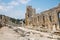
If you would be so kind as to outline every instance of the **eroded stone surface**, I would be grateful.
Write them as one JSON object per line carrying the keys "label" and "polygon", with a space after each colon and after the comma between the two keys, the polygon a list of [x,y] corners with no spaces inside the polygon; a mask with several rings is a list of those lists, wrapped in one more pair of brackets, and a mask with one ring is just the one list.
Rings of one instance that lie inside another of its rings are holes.
{"label": "eroded stone surface", "polygon": [[[26,26],[31,26],[35,27],[36,26],[41,26],[48,29],[50,31],[52,31],[54,27],[52,26],[55,26],[55,29],[53,30],[59,30],[60,20],[60,6],[59,5],[55,7],[46,11],[44,11],[39,14],[37,14],[34,8],[31,7],[33,6],[27,6],[26,11],[25,18],[25,22]],[[36,27],[36,28],[37,28],[38,27]]]}

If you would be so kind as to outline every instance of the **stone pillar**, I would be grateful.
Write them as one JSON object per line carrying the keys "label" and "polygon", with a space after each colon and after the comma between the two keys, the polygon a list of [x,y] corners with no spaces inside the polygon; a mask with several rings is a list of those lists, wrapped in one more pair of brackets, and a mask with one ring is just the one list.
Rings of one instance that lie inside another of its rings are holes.
{"label": "stone pillar", "polygon": [[60,28],[59,24],[57,24],[57,30],[59,30]]}
{"label": "stone pillar", "polygon": [[57,26],[53,25],[53,30],[51,31],[55,32],[56,31],[56,27]]}

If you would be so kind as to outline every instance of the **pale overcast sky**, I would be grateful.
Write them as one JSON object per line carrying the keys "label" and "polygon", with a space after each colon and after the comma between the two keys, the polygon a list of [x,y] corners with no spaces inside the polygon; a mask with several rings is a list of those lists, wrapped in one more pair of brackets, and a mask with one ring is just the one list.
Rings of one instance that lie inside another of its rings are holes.
{"label": "pale overcast sky", "polygon": [[30,5],[34,8],[36,8],[37,13],[48,9],[52,8],[56,6],[60,3],[60,0],[0,0],[0,14],[1,14],[11,17],[15,18],[20,19],[25,17],[25,12],[27,4],[28,5]]}

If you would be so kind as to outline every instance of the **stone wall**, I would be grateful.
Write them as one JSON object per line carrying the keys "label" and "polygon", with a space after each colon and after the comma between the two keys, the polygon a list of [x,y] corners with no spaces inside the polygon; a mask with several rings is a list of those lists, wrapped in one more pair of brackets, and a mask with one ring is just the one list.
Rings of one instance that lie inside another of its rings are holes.
{"label": "stone wall", "polygon": [[60,10],[60,5],[58,5],[58,6],[48,10],[44,11],[39,14],[36,14],[36,13],[35,9],[30,6],[27,6],[26,11],[25,18],[25,22],[26,26],[32,25],[33,26],[40,26],[48,28],[49,30],[53,30],[54,26],[53,28],[54,25],[57,31],[59,29],[60,21],[60,16],[59,18]]}
{"label": "stone wall", "polygon": [[0,15],[0,24],[2,24],[4,26],[9,20],[9,18],[8,17],[4,15]]}

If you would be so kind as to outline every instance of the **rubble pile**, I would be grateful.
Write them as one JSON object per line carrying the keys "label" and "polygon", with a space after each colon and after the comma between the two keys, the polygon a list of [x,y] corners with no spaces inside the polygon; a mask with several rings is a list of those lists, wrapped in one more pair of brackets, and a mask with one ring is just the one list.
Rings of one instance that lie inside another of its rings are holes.
{"label": "rubble pile", "polygon": [[0,40],[57,40],[58,39],[59,40],[60,36],[49,33],[43,32],[38,31],[26,28],[22,27],[18,27],[8,26],[9,27],[5,26],[1,28],[0,31]]}

